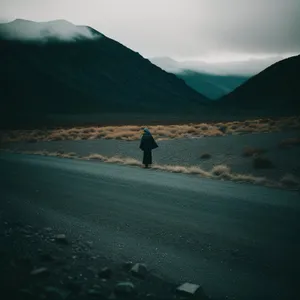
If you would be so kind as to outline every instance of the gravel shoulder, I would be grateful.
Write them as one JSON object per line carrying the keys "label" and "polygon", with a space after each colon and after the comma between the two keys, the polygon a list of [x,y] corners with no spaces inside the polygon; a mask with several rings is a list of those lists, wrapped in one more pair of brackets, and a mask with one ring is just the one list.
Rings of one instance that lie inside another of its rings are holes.
{"label": "gravel shoulder", "polygon": [[[288,132],[264,133],[237,135],[229,135],[217,137],[189,138],[182,139],[162,140],[158,141],[159,148],[153,153],[154,163],[161,165],[198,166],[207,171],[211,170],[216,165],[224,164],[230,167],[233,172],[244,174],[251,174],[258,177],[264,177],[274,180],[279,180],[286,174],[291,174],[298,177],[300,176],[300,147],[296,145],[291,147],[283,148],[277,147],[282,140],[298,137],[299,131],[290,131]],[[67,153],[73,152],[81,156],[86,156],[97,153],[109,157],[117,156],[133,158],[142,161],[142,153],[139,148],[139,141],[130,141],[98,139],[100,140],[60,141],[46,142],[42,141],[35,143],[18,142],[5,145],[7,148],[22,151],[34,151],[45,150],[50,152],[61,151]],[[260,148],[266,151],[262,156],[272,161],[274,168],[258,169],[253,167],[253,157],[243,157],[243,151],[246,147]],[[211,157],[208,159],[202,159],[200,155],[208,153]]]}

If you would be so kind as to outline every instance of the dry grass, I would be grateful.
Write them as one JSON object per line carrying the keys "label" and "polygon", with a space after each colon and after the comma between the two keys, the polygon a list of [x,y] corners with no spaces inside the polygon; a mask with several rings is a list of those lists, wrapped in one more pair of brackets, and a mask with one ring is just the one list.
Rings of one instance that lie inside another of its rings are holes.
{"label": "dry grass", "polygon": [[83,157],[83,159],[90,160],[97,160],[108,163],[115,163],[127,165],[136,166],[142,166],[142,163],[135,159],[126,157],[117,157],[119,156],[109,157],[103,156],[99,154],[90,154],[89,156]]}
{"label": "dry grass", "polygon": [[[204,123],[180,125],[164,125],[148,126],[156,139],[169,139],[191,137],[222,136],[228,134],[244,134],[264,132],[272,132],[293,129],[300,129],[300,116],[284,118],[275,120],[269,119],[261,119],[241,121],[226,122]],[[61,128],[49,130],[18,130],[0,131],[1,139],[2,143],[22,141],[28,142],[49,141],[79,140],[108,139],[136,140],[140,139],[141,131],[141,126],[107,126],[101,127],[93,126],[89,127],[67,128]]]}
{"label": "dry grass", "polygon": [[212,168],[211,173],[216,176],[225,176],[229,174],[230,174],[231,170],[227,165],[217,165]]}
{"label": "dry grass", "polygon": [[158,165],[156,164],[152,166],[152,169],[160,170],[175,173],[191,174],[195,175],[199,175],[206,178],[210,178],[213,176],[210,174],[211,173],[204,170],[199,167],[193,166],[187,166],[169,165]]}

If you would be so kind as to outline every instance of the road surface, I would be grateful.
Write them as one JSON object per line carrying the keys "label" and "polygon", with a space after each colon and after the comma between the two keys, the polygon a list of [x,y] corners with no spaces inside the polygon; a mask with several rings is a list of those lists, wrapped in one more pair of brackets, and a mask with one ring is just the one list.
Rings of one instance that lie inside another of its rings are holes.
{"label": "road surface", "polygon": [[43,226],[55,226],[76,235],[84,235],[98,247],[100,253],[115,261],[123,260],[141,261],[153,268],[153,272],[177,283],[187,281],[202,284],[205,292],[213,297],[228,297],[228,299],[295,299],[298,292],[300,257],[300,193],[243,184],[205,179],[189,175],[168,173],[131,167],[85,161],[15,154],[0,153],[0,188],[1,198],[0,210],[11,210],[15,214],[20,214],[30,224],[39,223]]}

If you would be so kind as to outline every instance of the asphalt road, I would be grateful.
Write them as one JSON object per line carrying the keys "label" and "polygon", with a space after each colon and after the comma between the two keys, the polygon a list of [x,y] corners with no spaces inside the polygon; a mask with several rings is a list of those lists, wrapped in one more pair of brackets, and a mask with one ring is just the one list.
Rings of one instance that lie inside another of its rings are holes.
{"label": "asphalt road", "polygon": [[73,235],[84,235],[87,239],[92,240],[99,253],[115,261],[131,260],[144,262],[158,275],[175,282],[187,281],[202,284],[205,291],[213,297],[228,297],[228,299],[296,299],[298,292],[300,257],[300,197],[299,192],[293,192],[235,183],[210,180],[188,175],[167,173],[125,166],[55,158],[0,153],[0,210],[16,215],[34,225],[57,227]]}

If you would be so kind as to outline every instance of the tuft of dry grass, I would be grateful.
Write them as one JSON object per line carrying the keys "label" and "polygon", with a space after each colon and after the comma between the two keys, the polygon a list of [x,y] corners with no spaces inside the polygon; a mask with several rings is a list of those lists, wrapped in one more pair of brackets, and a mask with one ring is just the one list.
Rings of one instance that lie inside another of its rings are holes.
{"label": "tuft of dry grass", "polygon": [[227,176],[231,171],[230,167],[226,166],[228,165],[220,164],[222,165],[217,165],[212,168],[211,173],[212,175],[217,176]]}
{"label": "tuft of dry grass", "polygon": [[160,170],[175,173],[191,174],[195,175],[199,175],[206,178],[210,178],[213,176],[210,174],[211,173],[204,170],[199,167],[195,166],[187,166],[169,165],[160,165],[154,164],[152,167],[152,169]]}
{"label": "tuft of dry grass", "polygon": [[92,160],[97,160],[104,161],[105,159],[105,157],[99,154],[97,154],[93,153],[95,154],[91,154],[88,156],[84,158]]}
{"label": "tuft of dry grass", "polygon": [[243,150],[242,156],[243,155],[245,157],[253,157],[253,156],[262,154],[266,152],[266,150],[262,148],[246,147]]}
{"label": "tuft of dry grass", "polygon": [[[292,129],[300,129],[300,116],[284,118],[275,120],[269,119],[263,119],[227,122],[219,122],[203,123],[180,125],[162,125],[148,126],[156,139],[168,139],[188,137],[222,136],[228,134],[247,134],[263,132],[271,132]],[[103,127],[95,126],[72,128],[60,128],[49,130],[12,130],[0,131],[1,143],[7,142],[29,141],[52,141],[75,140],[111,139],[134,140],[140,139],[141,126],[136,126],[129,125],[125,126],[105,126]]]}
{"label": "tuft of dry grass", "polygon": [[97,160],[108,163],[117,163],[126,165],[137,166],[142,166],[142,163],[137,160],[133,158],[123,157],[113,156],[115,157],[107,157],[99,154],[95,154],[95,153],[93,154],[88,155],[90,156],[83,157],[83,159],[92,160]]}

